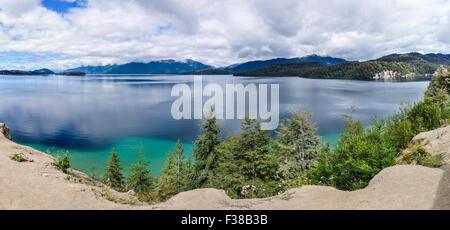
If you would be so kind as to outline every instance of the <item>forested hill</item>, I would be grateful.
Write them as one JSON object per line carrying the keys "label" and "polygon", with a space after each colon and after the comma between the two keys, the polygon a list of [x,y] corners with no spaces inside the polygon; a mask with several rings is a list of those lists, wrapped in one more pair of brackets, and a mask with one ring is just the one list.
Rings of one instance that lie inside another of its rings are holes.
{"label": "forested hill", "polygon": [[208,68],[210,69],[198,70],[178,73],[178,74],[193,75],[231,75],[235,73],[233,70],[225,68]]}
{"label": "forested hill", "polygon": [[155,74],[174,73],[207,69],[212,68],[212,66],[206,65],[200,62],[189,59],[183,62],[172,60],[152,61],[147,63],[133,62],[121,65],[92,66],[83,67],[67,70],[71,72],[76,71],[80,71],[85,72],[89,74]]}
{"label": "forested hill", "polygon": [[376,60],[378,61],[393,62],[399,62],[418,63],[430,63],[446,65],[450,65],[450,54],[432,54],[434,53],[426,54],[422,54],[415,52],[411,53],[401,54],[393,54],[382,57]]}
{"label": "forested hill", "polygon": [[449,66],[450,62],[450,55],[438,54],[428,54],[424,55],[417,53],[409,53],[407,54],[392,54],[375,60],[363,62],[345,62],[329,66],[318,63],[294,63],[276,64],[268,66],[252,71],[245,71],[234,74],[237,76],[296,76],[308,78],[322,78],[366,80],[383,79],[402,79],[410,77],[430,75],[439,71],[443,67]]}
{"label": "forested hill", "polygon": [[274,64],[291,63],[299,63],[312,62],[316,62],[320,63],[324,65],[333,65],[341,63],[346,62],[346,60],[340,58],[336,58],[327,56],[311,55],[307,56],[306,56],[298,58],[279,58],[267,60],[262,60],[246,62],[241,64],[235,65],[234,67],[230,68],[229,69],[235,72],[239,72],[246,71],[256,70],[260,68]]}
{"label": "forested hill", "polygon": [[292,58],[278,58],[266,60],[261,60],[251,61],[233,65],[226,67],[205,69],[203,70],[197,70],[179,73],[182,74],[211,75],[228,75],[237,73],[247,71],[257,70],[264,67],[277,64],[305,63],[309,63],[313,62],[328,66],[346,62],[346,60],[344,59],[327,56],[312,55],[308,55],[308,56]]}

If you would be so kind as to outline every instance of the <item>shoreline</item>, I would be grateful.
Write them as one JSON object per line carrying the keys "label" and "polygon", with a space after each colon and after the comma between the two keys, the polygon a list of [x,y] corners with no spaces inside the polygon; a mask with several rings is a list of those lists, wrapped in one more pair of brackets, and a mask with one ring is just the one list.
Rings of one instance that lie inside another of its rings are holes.
{"label": "shoreline", "polygon": [[[319,210],[348,209],[352,210],[369,209],[450,209],[450,193],[448,183],[450,176],[450,168],[448,164],[440,168],[427,168],[422,166],[408,165],[398,165],[384,169],[370,181],[369,186],[363,189],[350,192],[324,186],[307,186],[291,189],[280,195],[268,198],[235,200],[227,196],[223,190],[211,189],[200,189],[183,192],[165,202],[151,205],[138,202],[131,193],[120,193],[110,189],[105,189],[104,185],[91,179],[85,174],[76,170],[70,169],[69,174],[65,174],[51,164],[53,160],[51,156],[27,146],[19,145],[6,138],[10,132],[0,123],[0,209],[44,209],[51,210],[80,209],[168,209],[173,210],[180,209],[187,210],[216,209],[251,209],[274,210],[284,209],[301,210]],[[13,154],[21,154],[28,160],[33,162],[16,162],[10,159]],[[450,126],[444,127],[447,136],[450,136]]]}

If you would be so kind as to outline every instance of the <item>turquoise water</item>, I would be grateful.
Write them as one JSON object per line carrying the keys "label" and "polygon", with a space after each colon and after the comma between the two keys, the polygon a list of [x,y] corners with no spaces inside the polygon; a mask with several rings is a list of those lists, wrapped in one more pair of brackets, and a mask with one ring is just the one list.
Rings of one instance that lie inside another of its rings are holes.
{"label": "turquoise water", "polygon": [[[115,147],[124,169],[123,173],[128,176],[130,172],[130,166],[135,163],[139,148],[142,147],[145,157],[150,163],[151,174],[154,176],[158,176],[166,163],[167,155],[170,152],[175,148],[176,142],[170,140],[136,137],[128,137],[119,140],[116,144],[115,142],[112,147],[96,151],[82,151],[75,149],[51,147],[46,145],[34,144],[26,144],[40,151],[53,153],[64,152],[68,151],[70,158],[70,162],[72,167],[92,175],[93,170],[99,175],[103,175],[105,166],[109,159],[110,154]],[[186,157],[187,158],[192,155],[193,144],[189,143],[182,143]]]}
{"label": "turquoise water", "polygon": [[[96,173],[102,175],[112,149],[116,148],[123,163],[126,175],[129,171],[129,166],[135,162],[136,156],[134,151],[141,147],[148,153],[147,158],[151,162],[149,169],[154,176],[158,176],[165,164],[167,153],[173,149],[178,138],[183,142],[186,155],[192,155],[192,142],[200,133],[201,120],[174,120],[170,112],[172,104],[177,97],[171,97],[171,90],[175,84],[184,83],[192,88],[194,76],[177,75],[90,75],[81,77],[73,76],[0,76],[0,122],[4,122],[10,127],[13,140],[19,143],[31,146],[42,151],[51,151],[66,150],[70,152],[72,167],[90,174],[95,167]],[[353,117],[362,121],[366,126],[374,116],[381,118],[388,116],[397,111],[400,103],[405,100],[412,102],[422,99],[423,93],[428,85],[428,81],[416,82],[386,82],[307,79],[292,77],[265,78],[261,77],[203,76],[203,84],[214,83],[224,87],[225,84],[279,84],[280,92],[279,98],[280,120],[289,116],[292,111],[300,109],[311,111],[313,115],[312,120],[318,128],[317,134],[323,136],[324,141],[335,143],[343,126],[343,114],[349,114],[353,105],[356,109]],[[241,119],[217,120],[222,127],[222,138],[239,132]]]}
{"label": "turquoise water", "polygon": [[325,142],[329,142],[331,144],[335,144],[339,138],[340,137],[340,133],[331,133],[323,135],[322,136],[322,141]]}

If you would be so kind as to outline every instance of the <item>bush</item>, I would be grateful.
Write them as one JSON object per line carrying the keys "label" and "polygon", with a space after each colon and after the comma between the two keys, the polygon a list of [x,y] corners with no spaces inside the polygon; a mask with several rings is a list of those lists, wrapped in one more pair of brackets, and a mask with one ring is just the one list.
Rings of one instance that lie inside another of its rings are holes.
{"label": "bush", "polygon": [[441,118],[444,120],[450,118],[450,71],[447,71],[433,77],[431,81],[425,94],[426,97],[431,99],[440,106],[441,112]]}
{"label": "bush", "polygon": [[55,156],[55,158],[52,164],[61,170],[65,173],[67,173],[69,168],[70,168],[70,158],[68,154],[64,154],[66,155],[61,155]]}
{"label": "bush", "polygon": [[430,167],[434,168],[442,166],[442,163],[439,157],[431,155],[432,154],[425,154],[427,155],[418,158],[417,160],[417,164],[428,167]]}
{"label": "bush", "polygon": [[444,90],[447,95],[450,94],[450,71],[448,71],[435,76],[434,75],[431,81],[425,94],[426,97],[434,98],[438,98],[435,96],[437,96],[439,91]]}
{"label": "bush", "polygon": [[23,157],[22,156],[18,154],[14,154],[11,158],[11,160],[18,162],[22,162],[29,161]]}
{"label": "bush", "polygon": [[363,129],[361,121],[353,122],[351,117],[348,115],[346,123],[347,126],[338,141],[335,148],[329,153],[321,154],[318,161],[318,166],[314,169],[310,170],[311,183],[325,185],[330,185],[343,190],[354,190],[366,187],[369,181],[384,168],[391,166],[395,164],[396,151],[395,146],[391,145],[386,139],[385,130],[385,120],[377,121],[371,126]]}
{"label": "bush", "polygon": [[416,134],[413,130],[411,121],[407,119],[396,122],[390,122],[388,125],[387,131],[388,131],[387,135],[391,144],[398,150],[402,149],[406,147],[410,141]]}
{"label": "bush", "polygon": [[417,163],[415,164],[420,165],[428,167],[439,167],[443,164],[442,163],[439,157],[431,155],[432,154],[428,153],[420,143],[415,143],[415,144],[409,147],[409,149],[403,151],[401,156],[400,163],[412,164]]}
{"label": "bush", "polygon": [[407,105],[402,107],[399,112],[389,118],[387,128],[387,134],[388,139],[393,146],[395,146],[397,151],[406,148],[413,137],[419,133],[437,128],[441,123],[441,117],[442,119],[441,110],[439,104],[434,102],[433,98],[425,98],[424,100],[414,104],[413,106]]}
{"label": "bush", "polygon": [[417,134],[426,131],[434,129],[439,127],[441,118],[440,106],[436,103],[430,98],[425,98],[424,100],[419,102],[414,105],[408,113],[408,120],[410,120],[412,125],[412,130]]}

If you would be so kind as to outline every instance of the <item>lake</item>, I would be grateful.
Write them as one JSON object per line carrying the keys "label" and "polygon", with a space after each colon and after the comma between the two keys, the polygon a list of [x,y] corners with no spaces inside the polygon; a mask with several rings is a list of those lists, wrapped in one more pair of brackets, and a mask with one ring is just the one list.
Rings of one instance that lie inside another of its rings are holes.
{"label": "lake", "polygon": [[[129,173],[129,167],[136,159],[135,150],[142,146],[150,162],[150,169],[154,176],[159,175],[166,159],[167,153],[173,149],[178,138],[182,141],[188,155],[192,154],[192,142],[200,133],[200,120],[174,120],[171,115],[171,106],[176,97],[171,97],[172,86],[178,83],[193,84],[193,76],[183,75],[89,75],[84,77],[52,76],[0,76],[0,122],[5,122],[11,129],[11,134],[14,141],[44,151],[49,150],[53,152],[64,150],[70,151],[72,167],[88,173],[94,169],[98,174],[102,174],[112,148],[116,148],[124,165],[125,173]],[[429,81],[405,82],[389,82],[307,79],[292,77],[277,78],[225,76],[203,76],[204,85],[208,83],[216,83],[220,85],[241,83],[245,85],[250,83],[263,84],[279,84],[280,94],[280,119],[288,116],[290,112],[301,108],[312,112],[314,121],[318,127],[318,134],[330,142],[335,142],[343,125],[343,114],[348,114],[353,106],[357,109],[353,114],[354,118],[362,120],[367,125],[373,117],[383,118],[397,111],[401,102],[406,100],[413,102],[421,99]],[[223,136],[237,133],[241,120],[220,120],[219,124],[223,127]]]}

